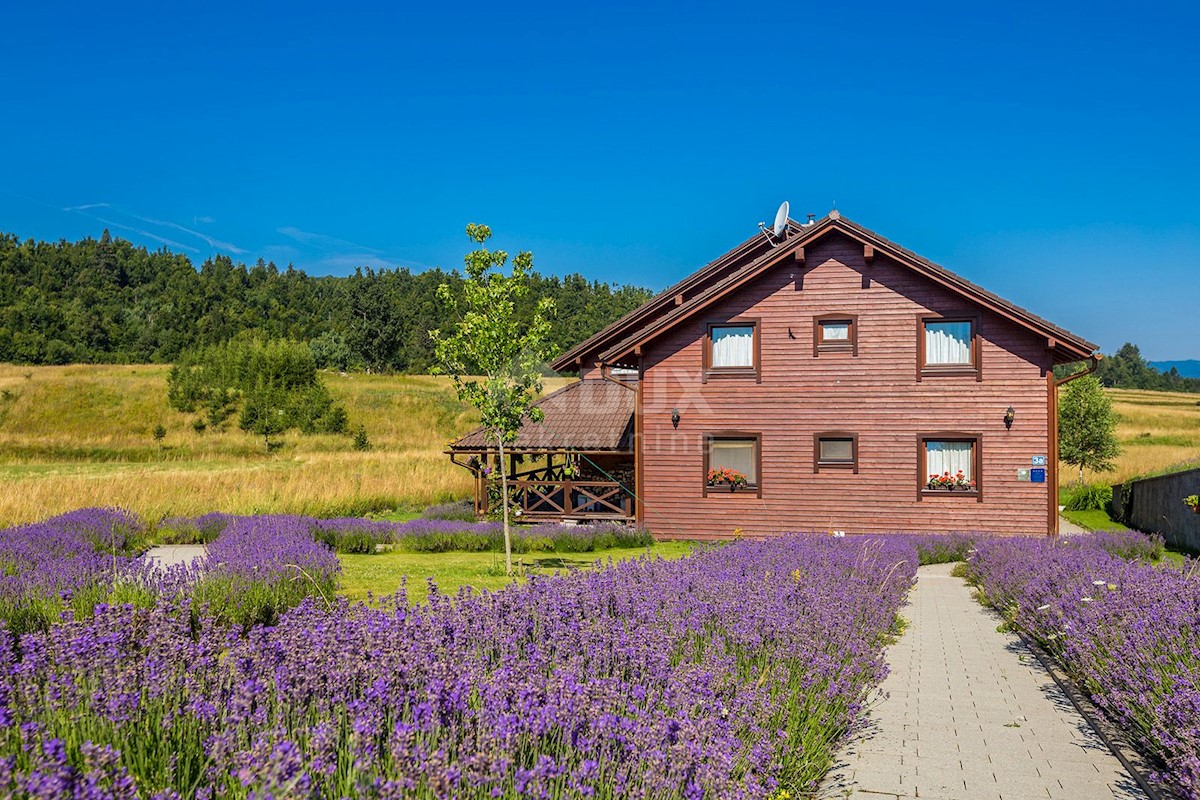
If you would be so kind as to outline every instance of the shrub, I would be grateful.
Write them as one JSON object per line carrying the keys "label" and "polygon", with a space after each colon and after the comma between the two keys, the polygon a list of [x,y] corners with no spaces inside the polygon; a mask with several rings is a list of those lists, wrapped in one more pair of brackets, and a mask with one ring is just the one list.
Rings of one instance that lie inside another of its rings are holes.
{"label": "shrub", "polygon": [[1098,483],[1072,487],[1068,490],[1064,505],[1065,510],[1072,511],[1106,510],[1112,502],[1113,494],[1111,486],[1105,484]]}
{"label": "shrub", "polygon": [[353,437],[353,449],[362,452],[368,451],[372,448],[364,426],[360,425],[356,430]]}

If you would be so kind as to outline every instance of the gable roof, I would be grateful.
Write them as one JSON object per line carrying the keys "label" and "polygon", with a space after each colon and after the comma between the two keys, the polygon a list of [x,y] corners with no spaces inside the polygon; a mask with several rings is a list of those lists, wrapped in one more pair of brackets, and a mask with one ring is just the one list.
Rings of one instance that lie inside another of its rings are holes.
{"label": "gable roof", "polygon": [[[570,384],[546,396],[534,404],[544,412],[544,418],[539,424],[523,418],[516,442],[505,447],[515,452],[571,449],[585,451],[632,451],[633,416],[636,392],[607,380],[584,380]],[[495,448],[495,443],[488,438],[483,427],[479,427],[450,443],[449,450],[456,452],[483,452]]]}
{"label": "gable roof", "polygon": [[[803,226],[790,221],[791,236],[777,247],[771,248],[760,235],[756,238],[764,245],[759,248],[748,248],[749,240],[679,284],[664,292],[639,309],[625,316],[561,357],[553,365],[555,369],[569,370],[592,353],[603,363],[618,364],[636,348],[744,285],[786,259],[794,258],[798,250],[832,232],[838,231],[928,278],[981,307],[986,308],[1047,339],[1057,364],[1089,358],[1097,349],[1097,345],[1067,331],[936,264],[845,218],[834,211],[814,224]],[[693,295],[672,307],[664,302],[679,298],[678,288],[690,282]],[[656,305],[657,314],[638,314],[650,305]],[[713,269],[714,265],[723,263],[728,269]]]}

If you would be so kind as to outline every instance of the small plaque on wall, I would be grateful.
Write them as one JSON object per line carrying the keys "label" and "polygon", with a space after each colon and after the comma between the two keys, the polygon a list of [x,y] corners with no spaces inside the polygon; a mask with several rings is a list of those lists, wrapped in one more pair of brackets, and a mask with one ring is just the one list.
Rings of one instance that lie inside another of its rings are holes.
{"label": "small plaque on wall", "polygon": [[1019,481],[1028,482],[1031,480],[1030,475],[1030,469],[1017,469],[1017,478]]}
{"label": "small plaque on wall", "polygon": [[1046,483],[1046,472],[1045,468],[1032,468],[1030,471],[1030,481],[1036,483]]}

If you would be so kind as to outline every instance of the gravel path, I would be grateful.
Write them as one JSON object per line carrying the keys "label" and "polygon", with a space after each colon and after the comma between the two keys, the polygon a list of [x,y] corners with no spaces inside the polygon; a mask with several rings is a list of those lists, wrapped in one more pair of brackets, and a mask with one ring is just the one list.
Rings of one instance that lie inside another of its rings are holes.
{"label": "gravel path", "polygon": [[1016,635],[996,632],[1000,619],[975,601],[964,581],[950,576],[952,564],[920,567],[918,583],[902,613],[910,623],[903,636],[886,652],[891,671],[881,688],[888,696],[871,708],[866,729],[844,749],[820,796],[872,800],[915,798],[989,800],[1146,798],[1141,790]]}

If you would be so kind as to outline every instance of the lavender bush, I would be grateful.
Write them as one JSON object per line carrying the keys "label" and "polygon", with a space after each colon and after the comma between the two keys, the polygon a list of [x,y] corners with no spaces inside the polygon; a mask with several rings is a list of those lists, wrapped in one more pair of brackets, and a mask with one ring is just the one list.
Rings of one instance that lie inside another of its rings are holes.
{"label": "lavender bush", "polygon": [[153,606],[160,597],[188,598],[193,608],[202,608],[216,620],[243,625],[273,621],[279,613],[309,596],[331,596],[340,570],[335,554],[315,540],[307,523],[293,517],[232,517],[212,514],[195,520],[195,528],[212,532],[206,556],[190,566],[161,570],[137,554],[143,547],[145,528],[134,516],[115,509],[82,509],[41,522],[0,531],[0,620],[12,635],[49,628],[65,610],[78,617],[90,615],[97,604],[129,603],[143,607]]}
{"label": "lavender bush", "polygon": [[271,624],[284,611],[296,605],[304,598],[314,596],[329,600],[336,589],[340,566],[336,556],[331,550],[313,538],[309,521],[301,517],[281,516],[233,517],[207,548],[205,556],[194,564],[196,579],[185,591],[195,606],[203,608],[217,621],[248,626],[255,623]]}
{"label": "lavender bush", "polygon": [[1049,650],[1097,704],[1134,738],[1135,742],[1164,764],[1160,779],[1191,797],[1200,796],[1200,564],[1190,560],[1183,569],[1146,563],[1162,546],[1161,540],[1134,533],[1109,533],[1075,537],[1064,541],[1030,540],[980,540],[969,564],[969,577],[978,585],[984,600]]}
{"label": "lavender bush", "polygon": [[[407,552],[498,552],[503,550],[502,524],[495,522],[480,522],[434,517],[421,518],[400,523],[358,518],[317,519],[303,516],[276,515],[253,517],[242,517],[213,513],[194,519],[168,519],[158,525],[166,542],[207,542],[215,540],[227,526],[237,521],[258,520],[264,524],[283,526],[290,530],[308,529],[312,537],[340,553],[374,553],[379,545],[392,545]],[[579,525],[546,523],[513,528],[513,550],[518,553],[541,552],[592,552],[618,547],[650,547],[654,540],[649,531],[616,523],[602,523]]]}
{"label": "lavender bush", "polygon": [[204,617],[193,623],[172,600],[152,609],[101,606],[92,619],[71,620],[23,638],[19,654],[7,633],[0,649],[0,793],[45,797],[424,797],[766,798],[811,791],[830,765],[834,748],[886,670],[880,654],[916,572],[912,542],[895,538],[843,539],[797,536],[762,542],[740,542],[672,562],[644,558],[588,573],[537,578],[497,593],[432,595],[429,604],[411,609],[401,593],[389,608],[307,600],[270,627],[256,626],[243,636]]}
{"label": "lavender bush", "polygon": [[71,608],[78,612],[88,612],[95,603],[109,596],[117,586],[136,584],[144,568],[130,553],[145,531],[140,522],[128,513],[113,509],[83,509],[58,516],[42,522],[0,530],[0,620],[14,633],[44,629],[57,619],[63,608]]}

